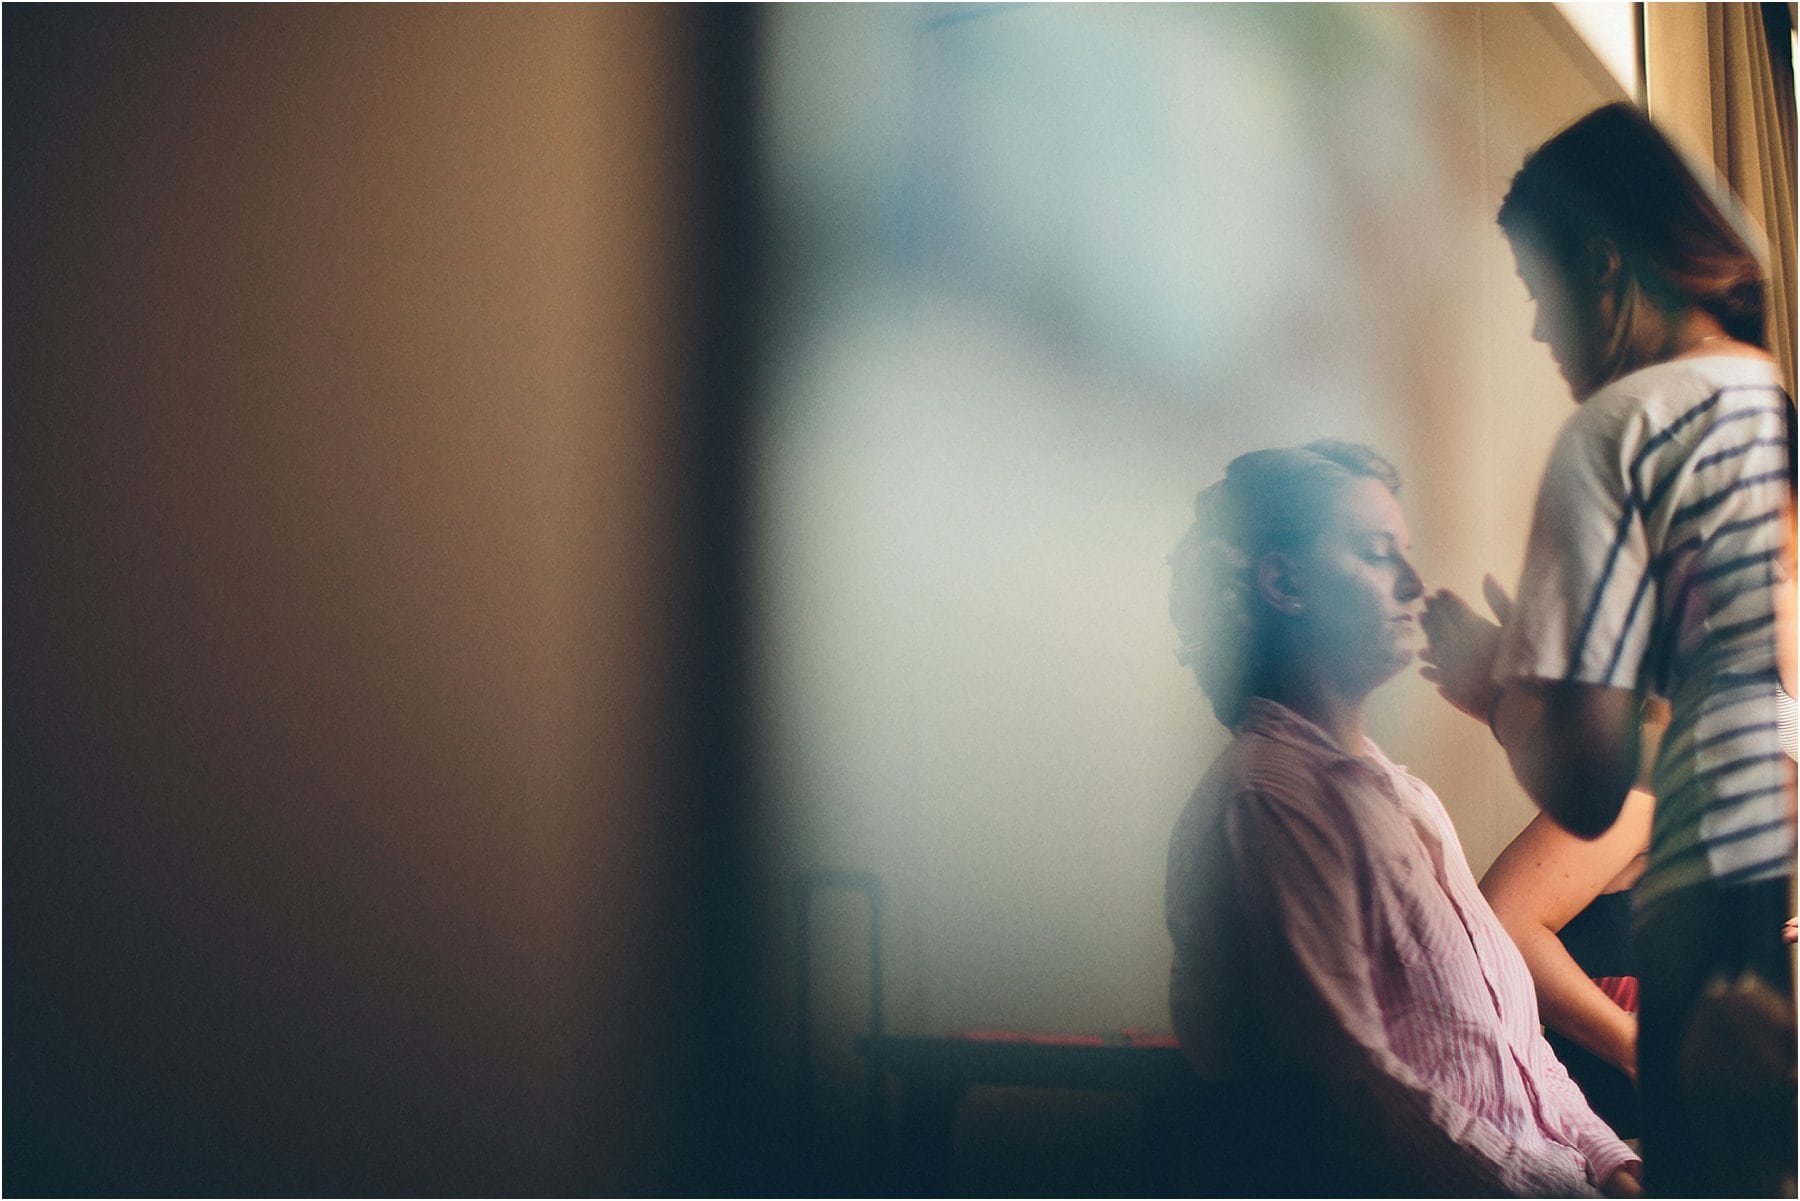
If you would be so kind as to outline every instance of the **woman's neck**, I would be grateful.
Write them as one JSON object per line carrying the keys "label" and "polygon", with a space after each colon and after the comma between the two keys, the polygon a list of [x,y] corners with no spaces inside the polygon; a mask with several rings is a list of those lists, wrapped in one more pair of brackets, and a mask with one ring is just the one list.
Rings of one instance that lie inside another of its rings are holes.
{"label": "woman's neck", "polygon": [[1265,680],[1255,693],[1289,709],[1321,728],[1340,749],[1354,756],[1362,756],[1366,751],[1363,715],[1367,693],[1352,697],[1344,694],[1342,689],[1302,670],[1293,671]]}
{"label": "woman's neck", "polygon": [[1715,355],[1769,359],[1769,353],[1762,348],[1739,340],[1731,336],[1714,315],[1702,309],[1689,310],[1672,324],[1665,359],[1682,359]]}

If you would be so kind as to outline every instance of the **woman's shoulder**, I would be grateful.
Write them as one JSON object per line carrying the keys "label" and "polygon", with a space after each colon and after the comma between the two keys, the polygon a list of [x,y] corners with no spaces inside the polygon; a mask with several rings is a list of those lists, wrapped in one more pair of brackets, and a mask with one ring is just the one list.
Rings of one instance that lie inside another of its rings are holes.
{"label": "woman's shoulder", "polygon": [[1323,784],[1324,771],[1318,753],[1277,734],[1257,729],[1241,729],[1212,763],[1189,798],[1178,825],[1189,830],[1211,826],[1222,820],[1227,811],[1249,804],[1272,804],[1278,807],[1316,804]]}
{"label": "woman's shoulder", "polygon": [[1769,358],[1738,355],[1708,355],[1673,359],[1635,370],[1606,385],[1581,405],[1577,415],[1591,421],[1614,420],[1642,411],[1667,419],[1677,419],[1718,398],[1755,400],[1785,394],[1776,364]]}
{"label": "woman's shoulder", "polygon": [[1722,355],[1677,359],[1639,369],[1608,384],[1582,403],[1564,426],[1558,449],[1560,459],[1591,460],[1597,470],[1610,470],[1622,452],[1633,455],[1673,440],[1677,446],[1691,442],[1724,418],[1741,416],[1744,409],[1765,409],[1772,415],[1790,404],[1773,362],[1759,358]]}
{"label": "woman's shoulder", "polygon": [[1289,828],[1303,826],[1318,835],[1335,830],[1334,838],[1359,839],[1356,830],[1390,807],[1379,800],[1384,794],[1381,766],[1352,756],[1333,746],[1323,746],[1305,736],[1294,737],[1292,731],[1243,731],[1221,759],[1211,789],[1221,817],[1228,812]]}
{"label": "woman's shoulder", "polygon": [[1337,762],[1352,759],[1313,723],[1281,705],[1255,698],[1244,722],[1238,728],[1232,743],[1221,757],[1221,764],[1227,765],[1233,782],[1241,790],[1272,793],[1278,797],[1307,797],[1317,794],[1321,780]]}

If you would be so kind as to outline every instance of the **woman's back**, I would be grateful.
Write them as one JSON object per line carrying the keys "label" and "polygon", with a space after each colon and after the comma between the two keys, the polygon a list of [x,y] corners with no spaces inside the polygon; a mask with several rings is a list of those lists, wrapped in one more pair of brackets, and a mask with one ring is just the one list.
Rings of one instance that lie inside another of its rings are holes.
{"label": "woman's back", "polygon": [[1530,663],[1502,654],[1505,674],[1581,681],[1666,695],[1674,711],[1656,766],[1657,818],[1650,865],[1637,897],[1641,913],[1679,890],[1708,880],[1749,882],[1781,875],[1789,866],[1793,839],[1784,815],[1785,758],[1780,752],[1774,704],[1777,685],[1773,578],[1783,543],[1790,470],[1788,444],[1793,408],[1767,359],[1709,355],[1673,360],[1631,373],[1596,393],[1569,419],[1547,471],[1531,545],[1580,543],[1579,554],[1529,556],[1518,609],[1535,623],[1564,622],[1556,637],[1520,630],[1532,645],[1566,647],[1563,663]]}

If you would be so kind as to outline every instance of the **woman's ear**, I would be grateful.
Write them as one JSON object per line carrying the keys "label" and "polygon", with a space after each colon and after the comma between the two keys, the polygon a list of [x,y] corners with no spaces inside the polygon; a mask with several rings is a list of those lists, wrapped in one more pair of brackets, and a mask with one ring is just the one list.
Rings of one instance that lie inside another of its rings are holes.
{"label": "woman's ear", "polygon": [[1596,237],[1588,242],[1586,249],[1588,262],[1587,267],[1598,294],[1609,295],[1619,286],[1622,269],[1622,257],[1616,244],[1610,238]]}
{"label": "woman's ear", "polygon": [[1592,286],[1593,318],[1599,331],[1616,331],[1622,309],[1627,302],[1621,255],[1616,244],[1608,238],[1598,237],[1590,240],[1586,247],[1587,267]]}
{"label": "woman's ear", "polygon": [[1255,574],[1255,585],[1258,596],[1275,611],[1291,616],[1299,615],[1305,606],[1295,574],[1293,557],[1283,552],[1269,552],[1258,562]]}

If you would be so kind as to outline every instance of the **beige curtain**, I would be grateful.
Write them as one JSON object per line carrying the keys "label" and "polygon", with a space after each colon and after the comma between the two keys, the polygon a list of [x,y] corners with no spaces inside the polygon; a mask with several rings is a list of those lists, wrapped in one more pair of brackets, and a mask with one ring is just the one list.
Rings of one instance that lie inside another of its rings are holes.
{"label": "beige curtain", "polygon": [[[1772,281],[1770,344],[1784,372],[1790,394],[1795,392],[1795,187],[1796,119],[1793,70],[1787,30],[1792,29],[1791,6],[1742,3],[1655,3],[1644,4],[1646,97],[1649,113],[1692,157],[1715,164],[1722,181],[1742,200],[1744,212],[1765,233]],[[1765,8],[1774,20],[1776,35],[1772,42],[1765,22]]]}

